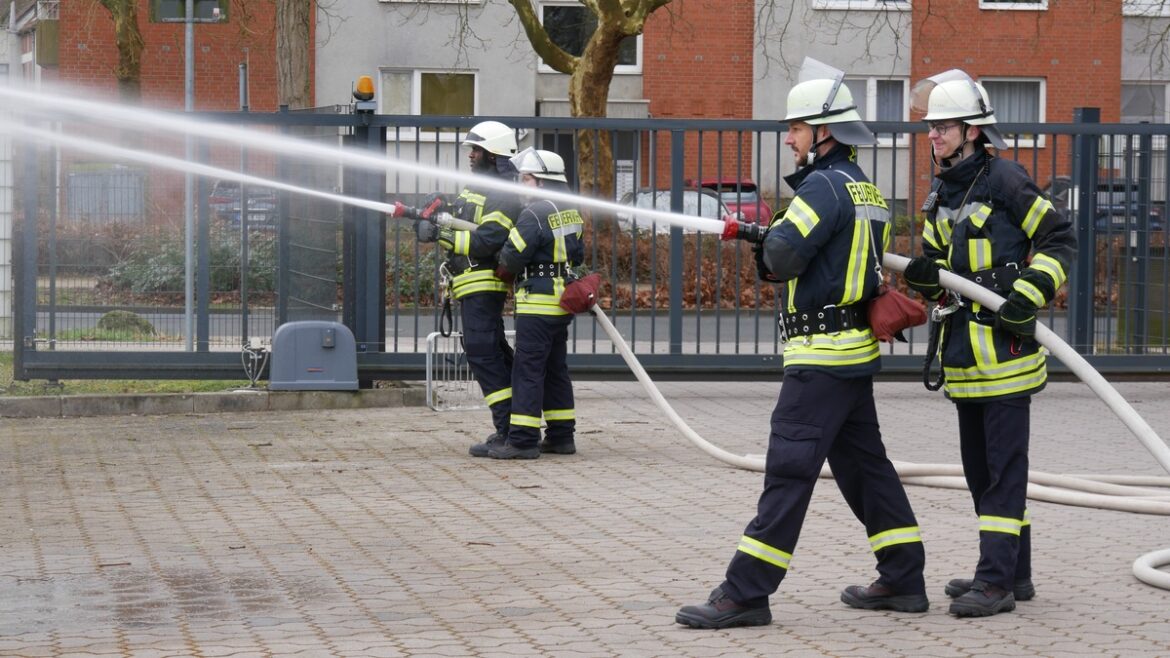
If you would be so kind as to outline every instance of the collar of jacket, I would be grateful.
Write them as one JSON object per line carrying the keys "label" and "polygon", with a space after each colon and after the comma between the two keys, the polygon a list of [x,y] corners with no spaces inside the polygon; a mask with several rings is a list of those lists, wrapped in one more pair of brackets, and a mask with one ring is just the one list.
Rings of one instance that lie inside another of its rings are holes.
{"label": "collar of jacket", "polygon": [[854,146],[838,143],[829,152],[816,158],[812,164],[802,167],[792,174],[784,177],[785,182],[795,191],[803,180],[815,170],[827,169],[843,162],[854,162],[856,158],[856,151]]}
{"label": "collar of jacket", "polygon": [[985,165],[989,165],[992,155],[983,148],[979,148],[972,155],[945,169],[940,169],[935,176],[946,183],[965,183],[971,181]]}

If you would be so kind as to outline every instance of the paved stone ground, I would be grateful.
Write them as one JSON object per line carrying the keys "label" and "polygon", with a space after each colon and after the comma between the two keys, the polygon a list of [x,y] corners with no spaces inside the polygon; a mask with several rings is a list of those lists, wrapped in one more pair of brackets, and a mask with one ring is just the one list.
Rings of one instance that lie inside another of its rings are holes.
{"label": "paved stone ground", "polygon": [[[946,614],[945,580],[970,574],[976,558],[978,532],[965,490],[909,487],[926,541],[932,609],[922,615],[857,611],[838,602],[841,587],[870,582],[875,572],[863,531],[828,480],[818,487],[790,575],[772,599],[773,626],[715,632],[685,629],[672,621],[678,606],[701,601],[719,580],[758,496],[762,475],[725,466],[689,445],[634,383],[579,383],[579,454],[521,463],[471,459],[465,448],[488,427],[485,411],[433,412],[424,407],[85,418],[0,419],[0,656],[775,656],[1170,656],[1170,593],[1142,584],[1131,575],[1131,563],[1139,554],[1170,546],[1170,519],[1033,502],[1037,598],[1008,615],[961,621]],[[1034,401],[1033,468],[1058,473],[1160,474],[1160,469],[1141,445],[1083,384],[1054,384]],[[737,454],[763,452],[776,383],[664,383],[664,394],[701,435]],[[879,409],[891,457],[905,462],[956,462],[956,426],[950,403],[912,383],[878,383]],[[1163,437],[1170,436],[1170,383],[1125,383],[1119,388]]]}

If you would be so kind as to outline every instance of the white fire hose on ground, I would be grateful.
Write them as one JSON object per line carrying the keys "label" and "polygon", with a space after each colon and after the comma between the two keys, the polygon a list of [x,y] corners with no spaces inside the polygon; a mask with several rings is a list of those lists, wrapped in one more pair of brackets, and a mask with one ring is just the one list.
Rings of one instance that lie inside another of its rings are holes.
{"label": "white fire hose on ground", "polygon": [[[1170,487],[1170,478],[1153,476],[1070,476],[1031,471],[1029,475],[1028,498],[1069,505],[1149,514],[1170,515],[1170,493],[1163,488]],[[1108,382],[1072,348],[1041,323],[1036,324],[1036,339],[1094,391],[1137,437],[1165,470],[1170,474],[1170,450],[1157,434]],[[713,457],[738,468],[763,472],[766,466],[762,456],[733,454],[707,441],[688,426],[661,394],[620,334],[600,307],[594,304],[591,311],[653,401],[694,445]],[[908,484],[965,489],[961,466],[894,462],[895,467],[902,480]],[[1170,563],[1170,547],[1140,556],[1133,564],[1133,574],[1143,583],[1170,590],[1170,574],[1158,569]],[[1004,300],[993,292],[944,270],[940,275],[940,284],[992,310],[997,310]],[[906,257],[886,253],[883,259],[884,266],[901,273],[909,261]],[[820,476],[830,476],[827,465]]]}

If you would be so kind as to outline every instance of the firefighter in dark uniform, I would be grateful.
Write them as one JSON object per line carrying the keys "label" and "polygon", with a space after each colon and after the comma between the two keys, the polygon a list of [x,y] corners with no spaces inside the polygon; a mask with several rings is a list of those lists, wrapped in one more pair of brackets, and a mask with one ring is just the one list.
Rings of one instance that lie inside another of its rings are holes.
{"label": "firefighter in dark uniform", "polygon": [[[508,435],[512,398],[511,376],[513,353],[505,334],[503,312],[509,286],[495,274],[497,254],[505,242],[521,207],[520,200],[514,194],[493,189],[479,190],[472,184],[465,188],[450,206],[427,203],[428,212],[446,211],[458,218],[479,225],[474,231],[451,230],[424,219],[416,226],[419,242],[435,242],[448,251],[447,267],[452,275],[451,294],[460,304],[463,346],[471,370],[491,411],[495,431],[483,442],[471,446],[469,453],[476,457],[487,457],[491,445],[502,445]],[[499,121],[484,121],[473,126],[461,144],[469,147],[468,160],[472,172],[511,182],[516,174],[509,158],[518,151],[514,131]]]}
{"label": "firefighter in dark uniform", "polygon": [[[954,598],[949,611],[959,617],[986,616],[1015,609],[1015,601],[1032,599],[1030,519],[1026,508],[1030,397],[1046,386],[1045,355],[1034,338],[1037,310],[1050,302],[1067,277],[1076,246],[1072,225],[1055,210],[1020,164],[994,156],[986,147],[1006,148],[985,89],[957,68],[921,82],[914,90],[915,108],[925,112],[937,175],[924,210],[923,255],[912,259],[904,273],[908,285],[932,300],[940,300],[945,292],[939,285],[940,267],[994,290],[1007,300],[996,313],[949,293],[934,315],[946,319],[932,325],[931,360],[937,355],[942,364],[942,386],[958,412],[961,458],[979,522],[980,558],[972,579],[953,579],[944,592]],[[928,382],[928,388],[937,389],[941,382]]]}
{"label": "firefighter in dark uniform", "polygon": [[783,384],[772,416],[764,485],[755,519],[746,527],[724,578],[705,604],[682,607],[675,621],[698,629],[769,624],[772,619],[768,601],[787,573],[819,472],[827,459],[840,492],[866,530],[880,576],[869,586],[847,586],[840,598],[856,608],[920,612],[928,608],[923,575],[925,556],[919,528],[903,487],[882,443],[873,393],[873,375],[880,370],[880,347],[866,320],[866,302],[875,296],[880,282],[875,261],[888,242],[891,229],[887,204],[856,163],[856,144],[874,144],[873,135],[861,120],[841,72],[807,58],[799,82],[788,94],[786,144],[793,150],[798,170],[784,179],[796,192],[784,215],[778,214],[765,235],[761,255],[769,279],[784,283],[782,318],[786,335]]}
{"label": "firefighter in dark uniform", "polygon": [[[542,453],[575,454],[575,411],[572,385],[566,361],[568,330],[574,316],[559,305],[566,284],[573,280],[573,267],[581,263],[584,257],[583,220],[577,208],[545,199],[536,199],[522,211],[498,257],[500,267],[515,278],[515,355],[511,377],[513,394],[509,434],[506,443],[490,447],[489,457],[499,459],[536,459]],[[527,149],[512,159],[521,182],[532,187],[561,191],[568,191],[562,158],[554,152]],[[540,435],[542,418],[546,426],[544,440]]]}

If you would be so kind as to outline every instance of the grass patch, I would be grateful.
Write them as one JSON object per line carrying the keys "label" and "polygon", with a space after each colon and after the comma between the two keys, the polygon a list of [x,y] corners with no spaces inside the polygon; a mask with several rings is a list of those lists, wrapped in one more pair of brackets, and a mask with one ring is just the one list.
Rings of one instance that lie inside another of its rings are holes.
{"label": "grass patch", "polygon": [[234,380],[145,380],[141,379],[107,380],[74,379],[51,382],[45,380],[15,381],[13,365],[14,357],[13,352],[0,352],[0,396],[32,396],[55,395],[183,393],[216,392],[248,387],[249,383],[246,379]]}

